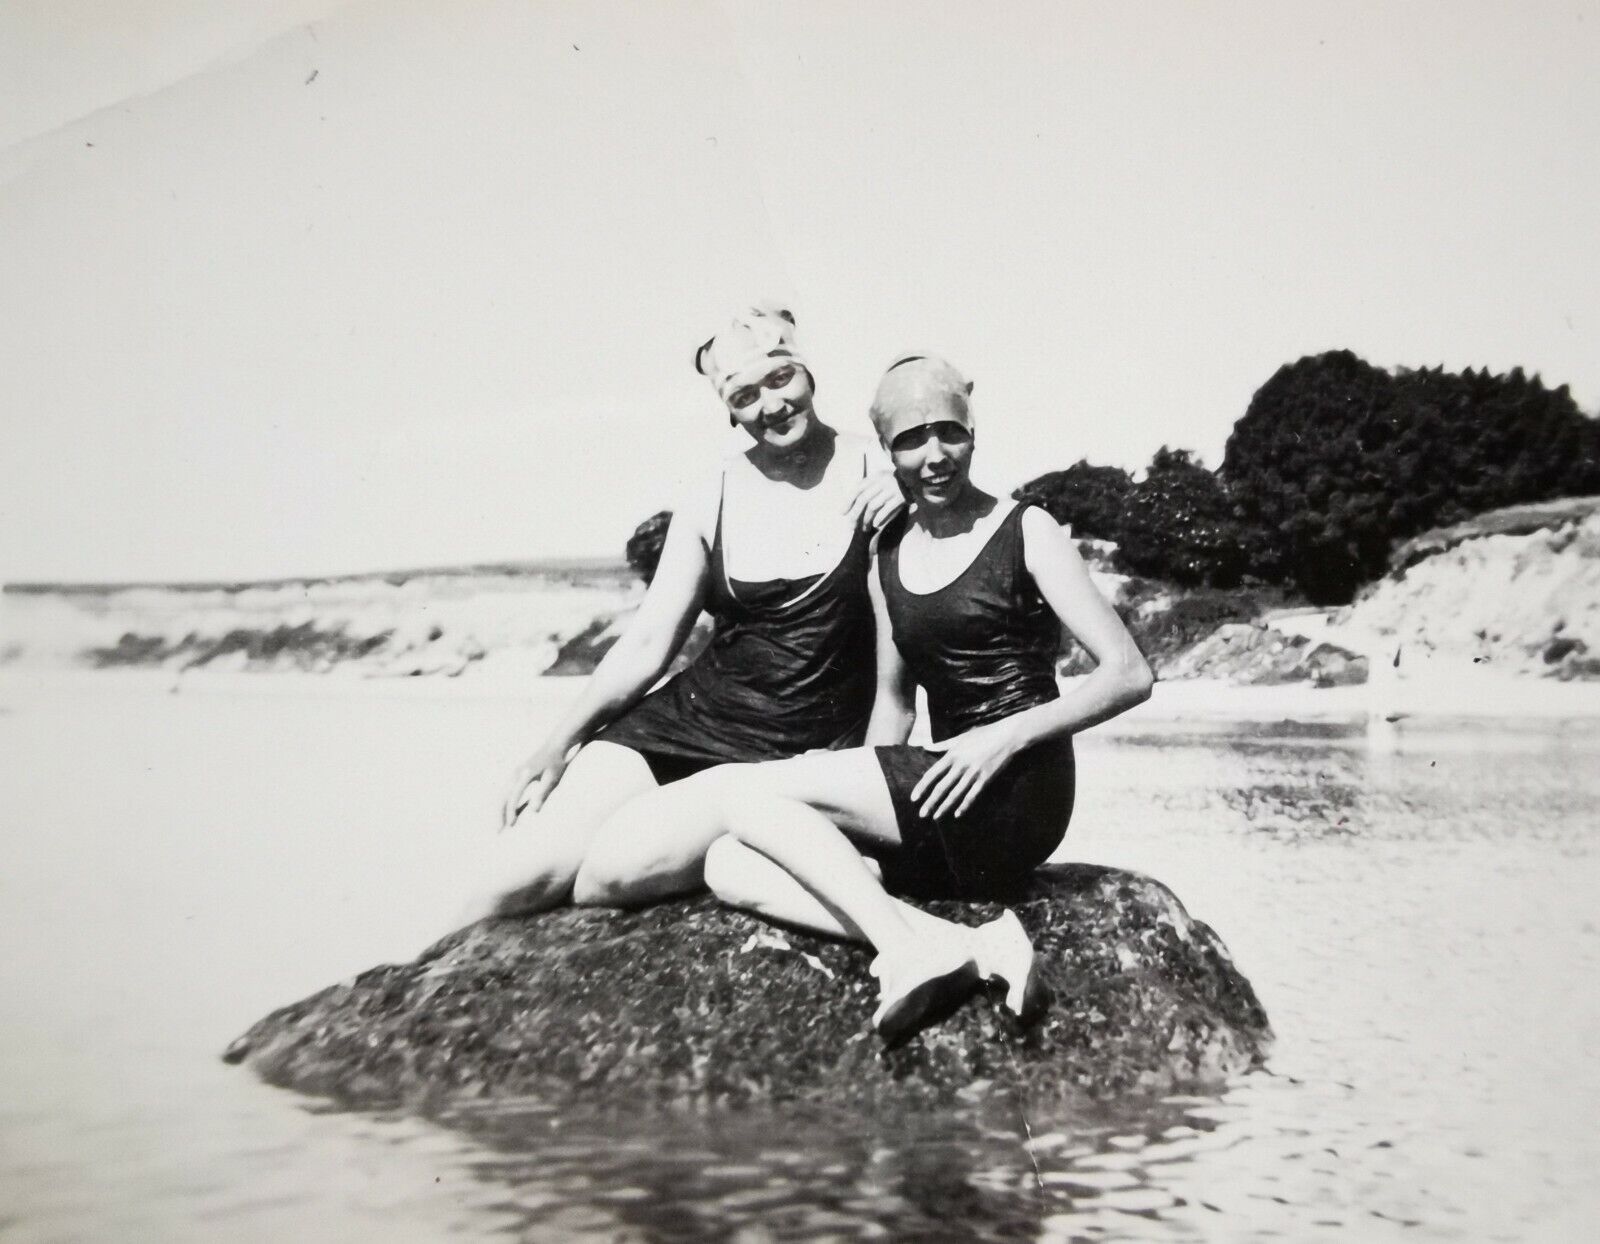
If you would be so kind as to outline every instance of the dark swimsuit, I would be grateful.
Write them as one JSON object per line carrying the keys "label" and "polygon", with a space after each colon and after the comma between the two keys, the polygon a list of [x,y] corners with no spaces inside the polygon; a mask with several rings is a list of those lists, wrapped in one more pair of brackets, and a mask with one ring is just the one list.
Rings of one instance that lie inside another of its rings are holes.
{"label": "dark swimsuit", "polygon": [[858,746],[864,735],[874,696],[874,622],[866,584],[871,534],[856,530],[843,557],[828,574],[755,582],[728,579],[723,549],[725,474],[710,554],[706,610],[714,620],[710,644],[695,661],[597,734],[596,739],[629,747],[644,757],[658,783],[664,784],[717,764],[786,758],[812,749]]}
{"label": "dark swimsuit", "polygon": [[[1060,626],[1025,566],[1021,517],[1027,506],[1019,505],[1003,519],[972,563],[948,585],[926,594],[907,591],[900,578],[899,553],[908,522],[902,515],[879,537],[879,573],[895,641],[913,680],[927,691],[933,740],[940,741],[1059,697],[1054,668]],[[1033,869],[1043,862],[1063,839],[1074,801],[1075,771],[1071,738],[1038,742],[1012,758],[961,817],[923,818],[909,797],[913,787],[941,753],[908,745],[875,748],[895,809],[902,844],[881,854],[885,884],[893,891],[919,897],[1012,898]]]}

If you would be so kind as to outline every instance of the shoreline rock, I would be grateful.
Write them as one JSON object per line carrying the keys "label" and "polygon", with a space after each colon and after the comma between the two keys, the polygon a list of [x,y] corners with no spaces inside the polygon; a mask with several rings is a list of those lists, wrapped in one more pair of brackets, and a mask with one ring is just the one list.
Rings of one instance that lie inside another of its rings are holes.
{"label": "shoreline rock", "polygon": [[1314,642],[1304,636],[1288,634],[1260,623],[1229,623],[1219,627],[1208,637],[1185,651],[1162,671],[1163,678],[1224,678],[1238,685],[1276,685],[1293,682],[1308,682],[1317,687],[1360,685],[1368,681],[1369,658],[1328,642]]}
{"label": "shoreline rock", "polygon": [[[1098,1098],[1212,1089],[1262,1063],[1272,1039],[1265,1012],[1212,929],[1190,917],[1170,890],[1147,877],[1086,864],[1045,868],[1017,910],[1037,947],[1053,1004],[1038,1025],[1022,1031],[993,998],[979,995],[898,1049],[885,1050],[869,1024],[876,992],[866,949],[770,925],[701,897],[633,912],[572,908],[535,918],[485,921],[449,935],[409,964],[378,967],[266,1016],[227,1049],[224,1060],[247,1065],[269,1083],[368,1107],[434,1107],[449,1101],[533,1097],[555,1103],[696,1105],[799,1100],[846,1106],[949,1103],[996,1091],[1018,1091],[1032,1100]],[[944,903],[931,908],[969,924],[993,917],[999,906]]]}

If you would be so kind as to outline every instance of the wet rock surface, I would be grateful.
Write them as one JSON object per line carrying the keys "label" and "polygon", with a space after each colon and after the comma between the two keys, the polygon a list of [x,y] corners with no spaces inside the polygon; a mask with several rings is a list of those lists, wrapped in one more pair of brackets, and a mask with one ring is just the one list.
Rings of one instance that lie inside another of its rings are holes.
{"label": "wet rock surface", "polygon": [[[536,1097],[545,1101],[635,1105],[803,1101],[845,1105],[947,1103],[1012,1089],[1036,1098],[1109,1097],[1211,1088],[1261,1063],[1272,1038],[1265,1013],[1213,930],[1189,916],[1170,890],[1145,876],[1087,865],[1042,869],[1031,893],[1015,906],[1037,948],[1053,1001],[1043,1020],[1024,1030],[982,992],[900,1047],[886,1050],[869,1025],[876,992],[867,949],[775,927],[701,897],[636,912],[566,910],[539,917],[480,922],[445,938],[409,964],[378,967],[266,1016],[229,1047],[225,1059],[248,1065],[270,1083],[368,1106],[439,1107],[452,1100]],[[971,925],[994,916],[999,907],[948,903],[931,909]]]}

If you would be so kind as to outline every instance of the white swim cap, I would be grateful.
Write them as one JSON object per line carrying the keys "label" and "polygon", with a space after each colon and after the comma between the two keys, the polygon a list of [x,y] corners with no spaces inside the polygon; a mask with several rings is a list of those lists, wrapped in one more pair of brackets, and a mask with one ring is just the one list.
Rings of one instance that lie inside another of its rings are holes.
{"label": "white swim cap", "polygon": [[907,355],[892,364],[880,382],[870,410],[870,417],[881,439],[888,446],[901,432],[931,423],[949,421],[973,429],[970,395],[974,386],[951,363],[932,355]]}
{"label": "white swim cap", "polygon": [[732,378],[754,364],[768,358],[784,358],[802,367],[810,374],[811,370],[796,346],[794,317],[789,311],[774,304],[757,304],[736,314],[729,326],[699,348],[695,357],[696,370],[709,378],[720,397],[726,397]]}

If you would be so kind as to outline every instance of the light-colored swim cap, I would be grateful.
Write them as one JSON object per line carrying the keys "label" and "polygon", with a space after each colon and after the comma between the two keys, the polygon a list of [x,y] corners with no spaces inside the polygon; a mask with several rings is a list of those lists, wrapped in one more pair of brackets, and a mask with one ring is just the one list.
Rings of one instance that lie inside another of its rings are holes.
{"label": "light-colored swim cap", "polygon": [[906,430],[936,422],[952,421],[972,430],[973,422],[970,397],[974,385],[949,362],[932,355],[908,355],[892,364],[880,382],[870,410],[870,417],[880,437],[886,445]]}
{"label": "light-colored swim cap", "polygon": [[734,316],[730,325],[700,347],[695,356],[696,369],[710,379],[719,396],[726,398],[733,377],[752,365],[768,358],[785,358],[804,368],[810,374],[810,368],[796,346],[794,317],[789,311],[774,304],[758,304],[743,310]]}

